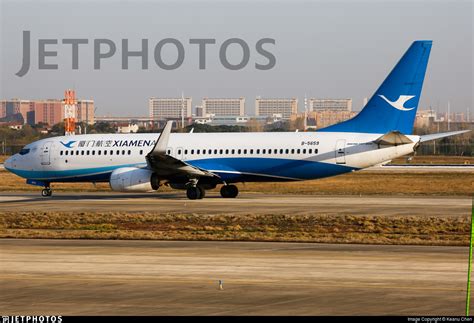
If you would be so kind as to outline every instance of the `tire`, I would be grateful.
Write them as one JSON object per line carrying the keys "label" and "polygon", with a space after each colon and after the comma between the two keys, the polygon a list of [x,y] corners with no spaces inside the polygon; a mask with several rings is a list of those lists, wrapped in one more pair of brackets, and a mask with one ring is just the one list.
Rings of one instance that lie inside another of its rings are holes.
{"label": "tire", "polygon": [[237,197],[238,193],[238,188],[234,185],[225,185],[221,188],[220,192],[222,197],[225,198],[233,198]]}
{"label": "tire", "polygon": [[52,191],[53,190],[49,189],[46,188],[41,191],[41,196],[44,197],[48,197],[52,195]]}
{"label": "tire", "polygon": [[186,192],[187,198],[191,200],[201,199],[201,191],[196,187],[189,187]]}
{"label": "tire", "polygon": [[204,188],[200,187],[202,186],[197,186],[197,188],[199,191],[200,195],[198,199],[201,199],[205,197],[205,193],[206,193]]}

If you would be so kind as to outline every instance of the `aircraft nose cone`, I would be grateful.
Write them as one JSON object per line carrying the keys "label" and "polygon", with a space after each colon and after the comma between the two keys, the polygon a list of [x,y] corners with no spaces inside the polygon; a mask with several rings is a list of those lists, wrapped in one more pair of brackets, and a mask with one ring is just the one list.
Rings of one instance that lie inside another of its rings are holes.
{"label": "aircraft nose cone", "polygon": [[12,167],[12,157],[8,158],[4,163],[4,168],[8,170],[12,169],[13,165]]}

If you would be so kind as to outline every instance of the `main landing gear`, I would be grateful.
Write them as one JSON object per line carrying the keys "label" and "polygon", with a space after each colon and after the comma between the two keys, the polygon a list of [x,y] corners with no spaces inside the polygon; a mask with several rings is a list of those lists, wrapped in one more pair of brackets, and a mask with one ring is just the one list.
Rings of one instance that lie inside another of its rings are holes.
{"label": "main landing gear", "polygon": [[47,197],[52,196],[52,189],[49,187],[45,187],[47,188],[44,188],[41,192],[42,197]]}
{"label": "main landing gear", "polygon": [[189,187],[188,187],[186,192],[188,199],[194,200],[197,199],[202,199],[205,195],[205,191],[202,187],[198,186],[191,186]]}
{"label": "main landing gear", "polygon": [[[201,199],[205,197],[205,190],[203,186],[197,185],[192,185],[194,186],[189,186],[186,190],[186,194],[188,198],[192,200]],[[239,192],[237,186],[233,185],[225,185],[221,187],[220,193],[223,198],[236,198]]]}
{"label": "main landing gear", "polygon": [[225,185],[221,187],[220,193],[223,198],[236,198],[239,192],[237,186],[233,185]]}

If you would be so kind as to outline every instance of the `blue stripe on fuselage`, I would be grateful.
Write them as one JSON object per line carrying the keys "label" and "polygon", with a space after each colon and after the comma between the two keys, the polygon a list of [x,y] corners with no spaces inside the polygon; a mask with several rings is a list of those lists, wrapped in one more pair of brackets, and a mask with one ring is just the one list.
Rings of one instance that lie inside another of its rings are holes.
{"label": "blue stripe on fuselage", "polygon": [[[339,165],[307,160],[297,160],[278,158],[233,158],[220,158],[189,160],[186,162],[196,167],[214,172],[227,182],[256,181],[275,181],[304,180],[320,178],[346,173],[357,169],[344,165]],[[129,164],[95,168],[78,169],[54,171],[33,171],[16,169],[11,171],[24,178],[40,180],[51,182],[69,182],[108,181],[113,170],[124,167],[145,167],[147,163],[140,163],[138,164]]]}

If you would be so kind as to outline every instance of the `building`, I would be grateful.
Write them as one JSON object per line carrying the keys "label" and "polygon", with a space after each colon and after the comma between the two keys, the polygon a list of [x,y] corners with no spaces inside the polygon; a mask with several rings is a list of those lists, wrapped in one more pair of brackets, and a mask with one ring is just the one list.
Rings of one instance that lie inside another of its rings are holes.
{"label": "building", "polygon": [[[17,114],[21,114],[24,124],[34,125],[40,123],[51,125],[64,121],[64,102],[62,99],[30,100],[12,99],[10,100],[0,100],[0,119]],[[90,124],[94,124],[94,114],[95,112],[93,100],[78,100],[77,105],[76,118],[78,122],[86,122]]]}
{"label": "building", "polygon": [[428,127],[436,121],[440,121],[437,117],[437,113],[435,111],[431,110],[418,110],[416,114],[414,125],[415,128],[419,128]]}
{"label": "building", "polygon": [[17,114],[21,114],[23,119],[23,123],[34,124],[34,102],[29,100],[13,99],[9,100],[0,100],[0,119]]}
{"label": "building", "polygon": [[320,111],[324,110],[339,111],[352,111],[352,99],[322,99],[312,98],[310,99],[309,100],[309,111]]}
{"label": "building", "polygon": [[336,110],[323,110],[321,111],[312,111],[308,112],[307,117],[307,122],[308,128],[314,128],[318,129],[326,127],[350,119],[358,113],[352,111]]}
{"label": "building", "polygon": [[257,98],[255,102],[255,112],[256,116],[272,117],[276,115],[280,115],[284,119],[290,119],[292,115],[297,114],[298,110],[298,99],[294,98]]}
{"label": "building", "polygon": [[118,124],[117,125],[117,133],[136,133],[139,129],[139,125],[135,123],[120,123]]}
{"label": "building", "polygon": [[77,100],[76,117],[76,121],[79,122],[84,122],[88,124],[94,124],[95,122],[95,112],[94,101],[92,100]]}
{"label": "building", "polygon": [[35,109],[35,113],[34,124],[42,123],[48,125],[53,125],[64,121],[64,104],[62,100],[56,100],[48,99],[50,100],[34,101]]}
{"label": "building", "polygon": [[177,119],[181,118],[183,112],[185,118],[188,118],[192,116],[192,99],[188,97],[189,98],[149,98],[149,113],[150,119],[157,120],[173,119]]}
{"label": "building", "polygon": [[201,106],[202,110],[202,116],[207,116],[211,115],[218,116],[244,116],[245,112],[245,98],[241,97],[242,98],[203,98]]}

